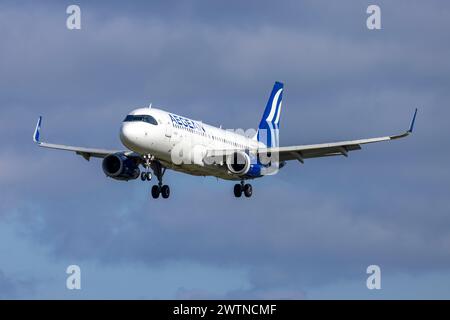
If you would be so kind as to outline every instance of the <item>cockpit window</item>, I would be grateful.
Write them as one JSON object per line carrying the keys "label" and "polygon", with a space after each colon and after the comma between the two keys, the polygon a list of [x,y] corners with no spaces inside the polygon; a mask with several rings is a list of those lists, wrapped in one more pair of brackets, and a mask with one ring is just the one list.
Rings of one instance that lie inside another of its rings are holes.
{"label": "cockpit window", "polygon": [[125,119],[124,118],[124,122],[137,122],[137,121],[141,122],[145,122],[149,123],[153,125],[157,125],[158,123],[156,120],[156,119],[149,115],[127,115]]}

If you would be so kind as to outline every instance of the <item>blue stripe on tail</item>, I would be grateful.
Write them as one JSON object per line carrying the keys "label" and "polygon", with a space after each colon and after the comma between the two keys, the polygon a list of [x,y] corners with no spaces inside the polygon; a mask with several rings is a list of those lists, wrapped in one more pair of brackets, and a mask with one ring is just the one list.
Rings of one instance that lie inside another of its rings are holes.
{"label": "blue stripe on tail", "polygon": [[279,123],[281,111],[282,101],[283,87],[283,83],[279,82],[275,82],[270,96],[268,101],[262,118],[258,128],[258,132],[257,137],[258,141],[263,142],[268,147],[278,147],[279,145],[278,132],[279,134]]}

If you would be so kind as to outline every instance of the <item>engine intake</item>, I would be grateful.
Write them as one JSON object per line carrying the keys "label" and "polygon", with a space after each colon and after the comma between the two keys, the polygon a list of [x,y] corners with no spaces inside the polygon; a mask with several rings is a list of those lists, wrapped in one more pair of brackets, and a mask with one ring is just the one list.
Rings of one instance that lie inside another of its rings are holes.
{"label": "engine intake", "polygon": [[238,175],[244,175],[249,171],[251,162],[249,157],[246,153],[239,151],[237,151],[227,157],[226,162],[228,170],[232,173]]}
{"label": "engine intake", "polygon": [[128,157],[122,153],[118,153],[114,154],[111,154],[105,157],[102,163],[102,167],[104,172],[107,176],[117,180],[133,180],[138,178],[140,174],[140,170],[138,164],[132,159]]}

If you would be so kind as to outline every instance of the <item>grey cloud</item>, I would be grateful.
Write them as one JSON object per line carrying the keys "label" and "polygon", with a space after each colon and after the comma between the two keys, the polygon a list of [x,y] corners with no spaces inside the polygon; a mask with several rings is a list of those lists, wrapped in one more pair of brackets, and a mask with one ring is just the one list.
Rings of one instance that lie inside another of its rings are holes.
{"label": "grey cloud", "polygon": [[4,273],[0,271],[0,298],[5,298],[9,297],[14,296],[16,292],[16,288],[14,282],[10,279],[6,277]]}
{"label": "grey cloud", "polygon": [[20,277],[5,274],[1,269],[0,272],[0,299],[15,299],[30,295],[34,293],[36,282],[32,279],[24,279]]}
{"label": "grey cloud", "polygon": [[[437,2],[381,2],[384,30],[375,34],[365,30],[365,2],[289,1],[272,8],[273,3],[239,2],[192,4],[186,1],[178,5],[134,2],[130,4],[80,2],[83,12],[83,29],[75,34],[64,29],[64,6],[50,2],[36,9],[32,3],[19,7],[5,1],[1,8],[0,37],[5,49],[0,52],[1,137],[12,136],[1,149],[0,186],[4,200],[0,216],[11,216],[19,222],[24,236],[49,250],[57,260],[72,257],[110,264],[138,262],[151,266],[186,260],[225,268],[230,265],[248,268],[251,288],[230,292],[228,297],[308,297],[306,288],[343,279],[353,279],[374,260],[391,270],[421,273],[449,267],[448,201],[447,136],[449,67],[447,61],[450,48],[440,37],[448,24],[449,7]],[[75,155],[36,149],[30,140],[37,115],[44,114],[43,136],[55,142],[114,148],[120,147],[116,131],[122,118],[131,108],[151,102],[172,111],[219,125],[247,128],[256,125],[274,79],[286,82],[282,123],[282,144],[311,143],[389,133],[407,128],[413,108],[420,107],[415,134],[410,139],[365,148],[346,159],[337,158],[289,164],[280,174],[254,183],[255,195],[251,202],[233,200],[229,183],[183,176],[170,172],[166,179],[173,187],[173,196],[168,202],[150,202],[147,187],[138,182],[120,183],[104,178],[99,160],[88,163]],[[189,288],[179,291],[179,297],[215,295]]]}

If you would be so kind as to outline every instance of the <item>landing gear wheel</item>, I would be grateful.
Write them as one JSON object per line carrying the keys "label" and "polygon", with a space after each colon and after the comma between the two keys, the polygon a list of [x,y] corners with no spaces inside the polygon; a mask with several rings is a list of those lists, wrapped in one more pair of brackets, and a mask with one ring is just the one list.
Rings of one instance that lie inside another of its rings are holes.
{"label": "landing gear wheel", "polygon": [[140,176],[142,182],[143,181],[151,181],[152,177],[152,176],[151,172],[142,172]]}
{"label": "landing gear wheel", "polygon": [[244,187],[244,193],[246,197],[251,197],[252,195],[252,185],[250,184],[245,184]]}
{"label": "landing gear wheel", "polygon": [[241,197],[242,193],[242,188],[241,184],[235,184],[234,189],[234,193],[235,197]]}
{"label": "landing gear wheel", "polygon": [[[152,197],[156,199],[157,198],[158,198],[160,194],[165,199],[169,197],[170,195],[170,189],[168,185],[163,185],[163,183],[162,179],[166,170],[166,168],[162,166],[160,162],[158,161],[153,160],[149,165],[152,170],[153,170],[153,174],[157,177],[158,181],[158,184],[153,186],[151,191]],[[149,177],[146,179],[150,180],[151,179],[151,175],[149,172]]]}
{"label": "landing gear wheel", "polygon": [[167,199],[170,195],[170,187],[167,185],[163,185],[161,189],[161,194],[164,199]]}
{"label": "landing gear wheel", "polygon": [[152,197],[155,199],[157,199],[159,196],[161,192],[161,190],[159,186],[158,185],[154,185],[151,190]]}

